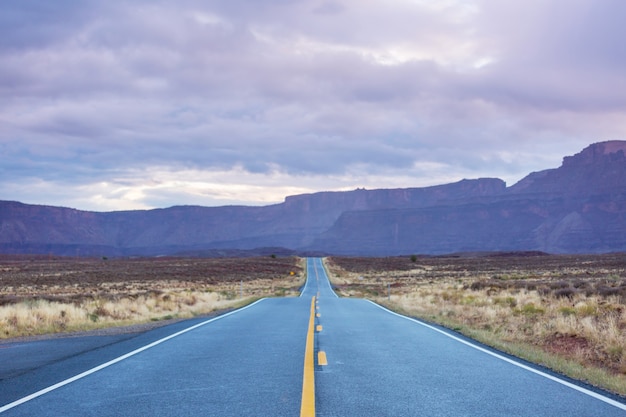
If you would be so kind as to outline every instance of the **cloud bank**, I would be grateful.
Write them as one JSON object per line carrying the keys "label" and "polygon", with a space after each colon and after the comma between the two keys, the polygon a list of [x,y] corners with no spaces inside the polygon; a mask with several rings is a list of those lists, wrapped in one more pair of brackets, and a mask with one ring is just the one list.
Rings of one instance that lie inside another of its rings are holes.
{"label": "cloud bank", "polygon": [[626,138],[626,50],[622,45],[626,33],[621,19],[626,13],[626,3],[619,0],[534,0],[503,2],[495,0],[392,0],[385,2],[369,0],[322,1],[310,0],[147,1],[7,0],[0,11],[0,199],[104,211],[181,205],[268,204],[281,201],[287,195],[326,190],[425,186],[481,177],[499,177],[511,184],[529,172],[558,166],[563,156],[576,153],[591,142]]}

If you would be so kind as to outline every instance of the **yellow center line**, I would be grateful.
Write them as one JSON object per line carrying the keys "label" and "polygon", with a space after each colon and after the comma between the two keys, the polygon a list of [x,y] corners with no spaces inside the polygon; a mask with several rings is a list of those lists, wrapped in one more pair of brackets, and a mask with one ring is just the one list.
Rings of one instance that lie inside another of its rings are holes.
{"label": "yellow center line", "polygon": [[315,417],[315,392],[314,369],[314,348],[315,304],[316,297],[312,297],[309,322],[307,334],[306,343],[304,362],[303,385],[300,417]]}
{"label": "yellow center line", "polygon": [[318,354],[318,365],[323,366],[328,365],[326,353],[323,351],[319,351]]}

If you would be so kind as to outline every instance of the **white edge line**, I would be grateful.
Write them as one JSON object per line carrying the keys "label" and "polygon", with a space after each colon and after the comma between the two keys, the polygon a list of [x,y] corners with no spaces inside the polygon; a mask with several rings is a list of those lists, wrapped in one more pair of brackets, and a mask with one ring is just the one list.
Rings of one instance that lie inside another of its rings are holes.
{"label": "white edge line", "polygon": [[306,266],[306,277],[305,284],[301,292],[299,297],[302,297],[304,294],[308,285],[309,281],[309,272],[308,274],[309,266],[309,259],[311,258],[305,258],[307,259]]}
{"label": "white edge line", "polygon": [[105,363],[88,370],[77,375],[55,384],[22,398],[0,407],[0,414],[8,410],[73,382],[135,355],[160,344],[197,328],[239,312],[251,307],[266,299],[261,299],[249,305],[197,324],[144,346],[114,359]]}
{"label": "white edge line", "polygon": [[516,366],[568,387],[623,410],[626,410],[626,405],[600,394],[564,380],[549,374],[538,370],[511,359],[462,339],[444,331],[419,320],[396,313],[370,300],[366,300],[377,307],[389,313],[405,319],[411,321],[435,331],[466,345],[480,351]]}
{"label": "white edge line", "polygon": [[324,274],[326,277],[327,284],[329,288],[331,293],[337,298],[339,298],[339,297],[332,287],[328,273],[322,259],[319,260],[319,261],[323,271],[324,271]]}

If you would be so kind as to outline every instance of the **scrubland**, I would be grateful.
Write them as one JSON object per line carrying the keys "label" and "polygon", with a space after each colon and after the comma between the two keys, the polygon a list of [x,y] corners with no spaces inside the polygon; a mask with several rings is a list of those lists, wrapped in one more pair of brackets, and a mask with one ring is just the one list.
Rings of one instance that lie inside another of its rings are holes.
{"label": "scrubland", "polygon": [[365,297],[408,315],[443,325],[496,348],[626,396],[626,254],[582,256],[557,256],[528,253],[464,257],[330,258],[326,262],[333,283],[340,295]]}
{"label": "scrubland", "polygon": [[55,258],[38,256],[0,256],[0,339],[63,332],[80,331],[196,316],[243,305],[262,297],[297,295],[305,280],[303,260],[294,257],[284,258],[271,257],[210,259],[196,258],[153,258],[117,259]]}

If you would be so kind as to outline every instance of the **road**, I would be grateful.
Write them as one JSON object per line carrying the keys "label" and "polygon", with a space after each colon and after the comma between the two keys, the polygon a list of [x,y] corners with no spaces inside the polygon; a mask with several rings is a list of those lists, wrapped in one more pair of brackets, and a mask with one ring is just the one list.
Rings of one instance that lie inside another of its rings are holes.
{"label": "road", "polygon": [[[445,331],[395,314],[365,300],[337,298],[330,285],[320,259],[310,258],[307,262],[308,280],[300,298],[264,299],[244,309],[211,320],[194,320],[136,335],[89,339],[65,339],[18,344],[0,345],[0,411],[5,403],[3,416],[111,416],[134,415],[167,416],[296,416],[300,414],[303,382],[303,363],[312,296],[317,295],[316,325],[321,326],[314,339],[316,357],[322,351],[328,360],[326,366],[316,362],[314,375],[316,416],[626,416],[626,406],[603,394],[588,391],[469,342]],[[27,396],[77,375],[82,377],[31,399]]]}
{"label": "road", "polygon": [[[193,324],[200,326],[156,345],[31,400],[6,410],[2,416],[118,416],[140,415],[151,416],[292,416],[299,415],[302,383],[304,343],[309,317],[310,299],[300,298],[265,299],[226,317],[220,317],[205,324],[196,320]],[[44,388],[39,380],[44,379],[49,386],[142,347],[140,342],[153,343],[160,337],[181,328],[179,323],[175,329],[162,328],[148,334],[88,349],[73,355],[65,353],[53,354],[61,359],[38,366],[21,364],[12,372],[6,364],[8,360],[43,349],[56,349],[57,340],[5,346],[0,351],[0,358],[5,374],[0,376],[0,404],[7,404]],[[98,364],[94,357],[102,357]]]}

